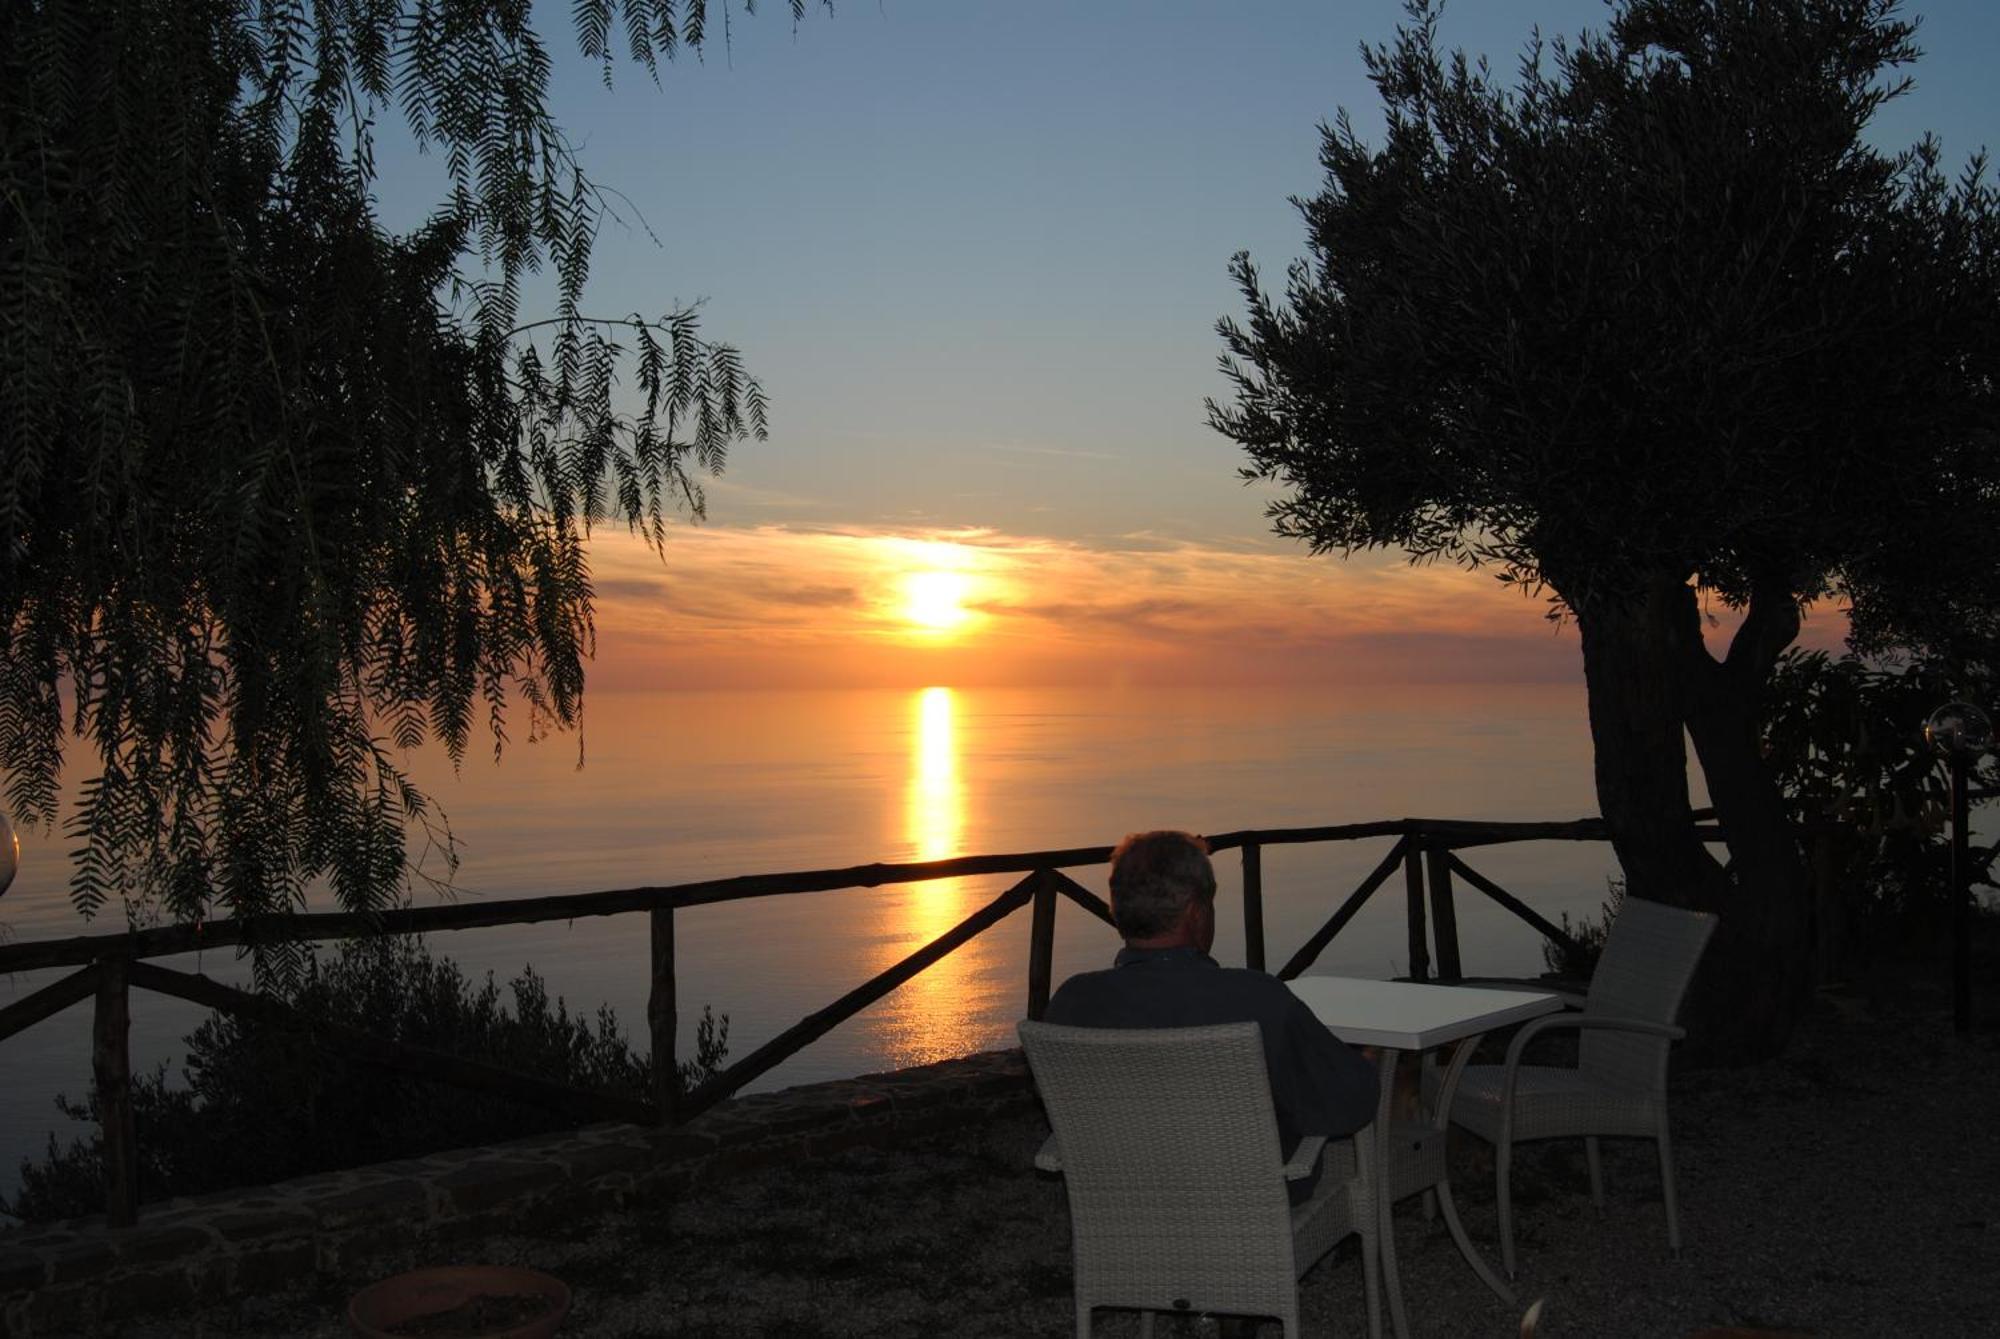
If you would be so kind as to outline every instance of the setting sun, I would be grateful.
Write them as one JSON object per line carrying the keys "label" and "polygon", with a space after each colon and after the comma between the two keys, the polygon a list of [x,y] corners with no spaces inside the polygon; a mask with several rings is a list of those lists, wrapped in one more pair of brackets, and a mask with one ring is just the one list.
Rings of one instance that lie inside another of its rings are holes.
{"label": "setting sun", "polygon": [[952,629],[965,621],[969,614],[962,604],[967,588],[966,578],[960,573],[944,571],[924,571],[906,577],[904,615],[910,622],[928,630],[941,631]]}

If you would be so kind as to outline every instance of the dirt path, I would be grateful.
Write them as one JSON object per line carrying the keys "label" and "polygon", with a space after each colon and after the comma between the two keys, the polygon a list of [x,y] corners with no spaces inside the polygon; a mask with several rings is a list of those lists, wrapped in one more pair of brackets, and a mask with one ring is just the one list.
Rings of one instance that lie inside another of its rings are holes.
{"label": "dirt path", "polygon": [[[1826,995],[1787,1058],[1752,1070],[1695,1072],[1675,1078],[1676,1139],[1687,1250],[1679,1262],[1669,1259],[1651,1144],[1607,1143],[1607,1211],[1590,1208],[1580,1144],[1525,1149],[1516,1171],[1522,1301],[1546,1298],[1541,1339],[1673,1337],[1712,1325],[1755,1325],[1827,1336],[1989,1336],[2000,1329],[2000,1036],[1989,1030],[1961,1040],[1932,1007],[1872,1008],[1860,1000]],[[577,1296],[565,1339],[685,1336],[1057,1336],[1072,1332],[1068,1222],[1061,1184],[1029,1167],[1046,1127],[1030,1116],[893,1150],[855,1150],[810,1166],[740,1174],[685,1202],[377,1261],[367,1278],[415,1264],[484,1261],[532,1264],[564,1276]],[[1398,1242],[1416,1336],[1512,1336],[1519,1315],[1478,1285],[1439,1224],[1425,1223],[1412,1203],[1398,1212]],[[341,1335],[340,1307],[358,1277],[122,1331],[130,1335]],[[1309,1335],[1365,1333],[1357,1258],[1350,1242],[1312,1270],[1301,1285]],[[1472,1238],[1497,1255],[1489,1152],[1471,1140],[1454,1151],[1454,1178]],[[1161,1336],[1216,1334],[1214,1324],[1191,1319],[1160,1325]],[[1136,1334],[1132,1316],[1100,1312],[1100,1335]]]}

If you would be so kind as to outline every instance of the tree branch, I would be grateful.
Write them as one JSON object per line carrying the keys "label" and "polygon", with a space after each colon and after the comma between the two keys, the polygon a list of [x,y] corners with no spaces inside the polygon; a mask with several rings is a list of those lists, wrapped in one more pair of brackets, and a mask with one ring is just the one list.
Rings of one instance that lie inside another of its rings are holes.
{"label": "tree branch", "polygon": [[1709,651],[1702,631],[1702,615],[1696,587],[1690,584],[1685,576],[1676,574],[1671,580],[1671,588],[1656,591],[1656,596],[1669,604],[1669,626],[1673,636],[1672,653],[1683,667],[1694,695],[1698,696],[1711,690],[1724,670]]}
{"label": "tree branch", "polygon": [[1739,683],[1758,684],[1768,678],[1779,657],[1797,638],[1801,624],[1799,608],[1788,583],[1763,579],[1754,587],[1745,618],[1733,637],[1723,665],[1724,672]]}
{"label": "tree branch", "polygon": [[[611,318],[577,314],[572,316],[547,318],[529,322],[516,327],[507,332],[505,338],[511,340],[525,333],[540,328],[571,325],[593,325],[654,330],[671,330],[671,319],[650,320],[631,316]],[[713,342],[697,338],[693,341],[697,347],[707,349],[715,347]],[[699,309],[699,303],[671,315],[685,316]]]}

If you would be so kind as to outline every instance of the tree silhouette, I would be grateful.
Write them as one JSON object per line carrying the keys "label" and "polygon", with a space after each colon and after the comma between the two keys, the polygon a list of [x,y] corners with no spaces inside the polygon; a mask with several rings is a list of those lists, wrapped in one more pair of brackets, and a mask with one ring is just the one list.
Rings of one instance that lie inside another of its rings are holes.
{"label": "tree silhouette", "polygon": [[[1418,560],[1451,559],[1549,597],[1581,635],[1600,804],[1634,895],[1723,913],[1692,1007],[1713,1045],[1750,1057],[1780,1046],[1805,998],[1810,930],[1805,873],[1772,770],[1759,754],[1761,694],[1811,599],[1845,597],[1864,641],[1974,654],[1963,634],[1993,631],[1992,533],[2000,515],[2000,468],[1995,455],[2000,216],[1982,157],[1949,183],[1931,141],[1895,157],[1870,149],[1861,133],[1917,52],[1893,0],[1622,0],[1603,34],[1528,49],[1512,90],[1480,63],[1438,52],[1434,3],[1416,0],[1394,44],[1365,52],[1388,119],[1382,148],[1364,146],[1343,116],[1323,134],[1324,191],[1301,203],[1313,258],[1292,268],[1282,302],[1267,297],[1247,256],[1234,261],[1249,318],[1221,323],[1235,403],[1209,406],[1211,424],[1246,448],[1249,476],[1282,482],[1274,528],[1327,552],[1396,545]],[[1693,835],[1683,735],[1692,740],[1729,845],[1726,870]],[[1704,604],[1711,600],[1743,616],[1722,654],[1704,645]]]}
{"label": "tree silhouette", "polygon": [[[704,341],[693,310],[597,321],[581,305],[606,196],[592,183],[546,107],[551,62],[526,0],[28,0],[0,8],[0,621],[0,760],[15,813],[52,823],[66,748],[83,743],[96,763],[73,819],[75,905],[88,915],[121,896],[135,916],[257,915],[296,907],[322,877],[346,909],[382,908],[406,890],[406,825],[435,818],[395,756],[434,735],[459,759],[482,720],[499,750],[519,704],[530,732],[577,722],[594,628],[585,541],[593,521],[615,519],[660,547],[669,514],[702,512],[701,472],[720,470],[730,443],[765,431],[765,398],[731,346]],[[581,53],[610,70],[620,51],[645,70],[708,45],[727,0],[581,0],[573,14]],[[374,135],[382,117],[399,118],[449,182],[426,223],[404,236],[376,217]],[[523,319],[522,281],[544,266],[554,274],[554,311]]]}

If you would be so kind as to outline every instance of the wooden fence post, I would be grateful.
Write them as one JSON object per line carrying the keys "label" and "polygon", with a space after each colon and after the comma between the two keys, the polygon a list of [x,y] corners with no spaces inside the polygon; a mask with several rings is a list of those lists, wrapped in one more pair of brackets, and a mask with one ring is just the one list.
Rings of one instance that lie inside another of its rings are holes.
{"label": "wooden fence post", "polygon": [[1038,871],[1032,896],[1027,1017],[1038,1022],[1045,1014],[1051,990],[1053,939],[1056,909],[1056,883],[1047,871]]}
{"label": "wooden fence post", "polygon": [[1437,955],[1438,976],[1441,981],[1457,981],[1462,979],[1462,973],[1450,863],[1451,852],[1448,847],[1434,846],[1427,851],[1430,908]]}
{"label": "wooden fence post", "polygon": [[1254,842],[1246,842],[1241,849],[1246,966],[1254,970],[1262,971],[1266,969],[1261,870],[1261,846]]}
{"label": "wooden fence post", "polygon": [[1429,980],[1429,956],[1426,935],[1424,863],[1427,841],[1421,834],[1412,834],[1405,856],[1406,896],[1408,927],[1409,978],[1414,981]]}
{"label": "wooden fence post", "polygon": [[129,1048],[129,995],[126,959],[113,955],[100,960],[94,1022],[92,1064],[102,1135],[102,1155],[108,1224],[113,1227],[130,1227],[137,1217],[136,1140],[131,1094]]}
{"label": "wooden fence post", "polygon": [[670,905],[657,905],[650,910],[651,982],[647,1011],[651,1042],[651,1060],[654,1100],[660,1111],[663,1125],[673,1123],[680,1086],[676,1054],[677,1038],[677,1010],[675,972],[675,941],[674,908]]}

